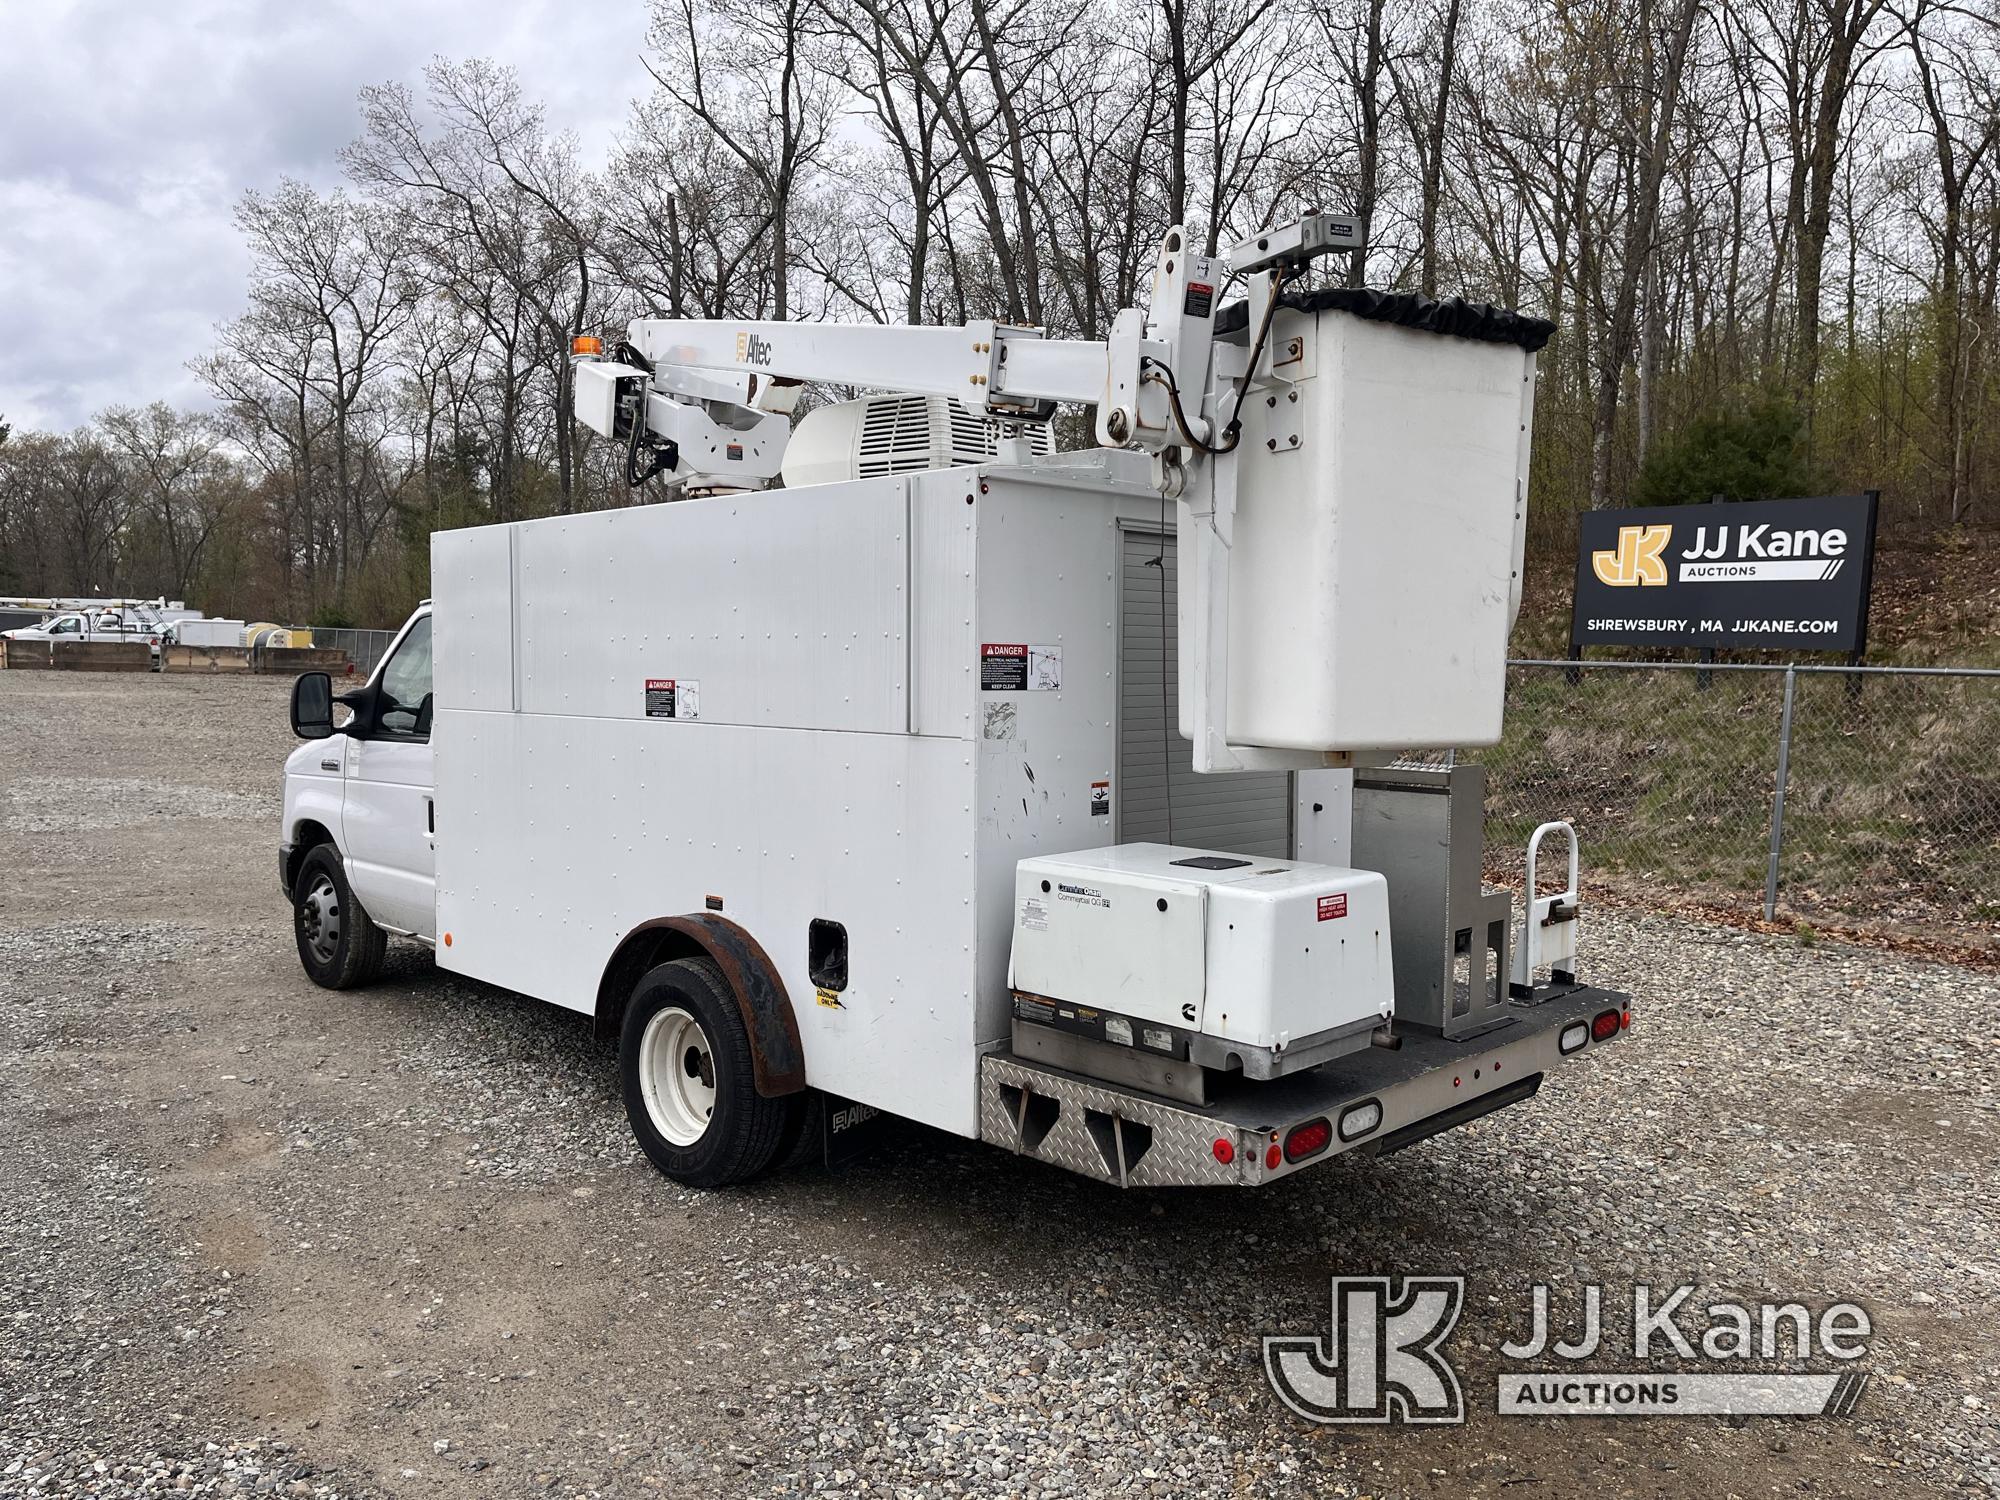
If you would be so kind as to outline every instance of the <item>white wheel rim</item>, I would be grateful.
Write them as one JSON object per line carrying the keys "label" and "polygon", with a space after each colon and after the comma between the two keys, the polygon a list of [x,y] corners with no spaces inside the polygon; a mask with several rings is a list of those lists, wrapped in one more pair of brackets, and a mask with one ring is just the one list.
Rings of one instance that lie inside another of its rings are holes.
{"label": "white wheel rim", "polygon": [[650,1018],[641,1039],[640,1058],[641,1085],[648,1116],[655,1129],[673,1146],[691,1146],[705,1134],[716,1102],[715,1065],[711,1045],[702,1027],[688,1011],[676,1006],[665,1007]]}
{"label": "white wheel rim", "polygon": [[314,959],[322,965],[331,963],[337,951],[340,936],[341,916],[338,894],[329,876],[324,871],[317,873],[305,896],[300,912],[301,928]]}

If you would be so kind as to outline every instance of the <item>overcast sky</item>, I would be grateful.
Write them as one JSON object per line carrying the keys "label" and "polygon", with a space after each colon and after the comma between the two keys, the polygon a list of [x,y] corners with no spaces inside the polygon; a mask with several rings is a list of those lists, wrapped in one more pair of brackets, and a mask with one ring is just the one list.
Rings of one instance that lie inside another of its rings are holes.
{"label": "overcast sky", "polygon": [[184,363],[210,347],[213,327],[242,310],[247,262],[230,215],[245,188],[269,188],[285,173],[326,186],[338,180],[337,152],[357,131],[356,91],[395,78],[420,87],[422,69],[433,56],[485,56],[518,69],[528,92],[544,101],[552,128],[576,130],[593,165],[601,159],[645,79],[639,60],[647,14],[640,0],[0,0],[0,415],[17,427],[70,428],[111,403],[206,404]]}

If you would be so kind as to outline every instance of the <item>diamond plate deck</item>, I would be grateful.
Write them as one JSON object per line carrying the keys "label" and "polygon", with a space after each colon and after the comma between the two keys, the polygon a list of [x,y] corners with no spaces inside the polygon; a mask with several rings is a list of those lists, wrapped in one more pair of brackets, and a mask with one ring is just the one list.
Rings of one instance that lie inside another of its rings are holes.
{"label": "diamond plate deck", "polygon": [[[1456,1042],[1416,1033],[1395,1050],[1376,1048],[1285,1079],[1260,1083],[1231,1079],[1206,1107],[1180,1103],[995,1051],[983,1060],[980,1089],[980,1137],[992,1143],[1116,1186],[1255,1186],[1351,1151],[1375,1152],[1420,1140],[1427,1122],[1447,1128],[1530,1092],[1553,1067],[1581,1059],[1620,1037],[1591,1043],[1565,1058],[1557,1041],[1564,1026],[1613,1008],[1629,1019],[1630,1001],[1620,993],[1584,988],[1515,1005],[1502,1025],[1475,1038]],[[1269,1163],[1269,1153],[1291,1127],[1323,1116],[1337,1123],[1344,1108],[1373,1099],[1382,1104],[1382,1123],[1358,1140],[1340,1141],[1304,1161]],[[1229,1142],[1229,1161],[1220,1161],[1214,1151],[1217,1141]]]}

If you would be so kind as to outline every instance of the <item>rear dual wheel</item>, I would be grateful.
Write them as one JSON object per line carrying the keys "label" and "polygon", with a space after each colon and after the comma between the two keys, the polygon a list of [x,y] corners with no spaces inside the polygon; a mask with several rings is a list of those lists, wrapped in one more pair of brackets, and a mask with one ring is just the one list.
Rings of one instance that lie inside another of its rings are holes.
{"label": "rear dual wheel", "polygon": [[707,1188],[745,1182],[765,1172],[793,1142],[807,1102],[802,1094],[773,1099],[758,1094],[750,1044],[737,1002],[717,966],[707,958],[685,958],[658,965],[641,978],[626,1009],[621,1037],[621,1070],[628,1120],[641,1147],[660,1172],[688,1186]]}

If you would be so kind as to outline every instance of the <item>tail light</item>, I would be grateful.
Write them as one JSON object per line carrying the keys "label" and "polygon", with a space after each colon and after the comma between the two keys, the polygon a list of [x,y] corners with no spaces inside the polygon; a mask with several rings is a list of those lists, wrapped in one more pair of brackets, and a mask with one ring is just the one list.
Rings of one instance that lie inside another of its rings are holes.
{"label": "tail light", "polygon": [[1287,1134],[1284,1143],[1284,1155],[1287,1160],[1295,1163],[1325,1151],[1331,1143],[1333,1131],[1329,1120],[1321,1117],[1293,1127]]}
{"label": "tail light", "polygon": [[1602,1012],[1596,1015],[1591,1022],[1591,1034],[1593,1039],[1600,1042],[1615,1036],[1620,1029],[1620,1012],[1614,1009]]}

